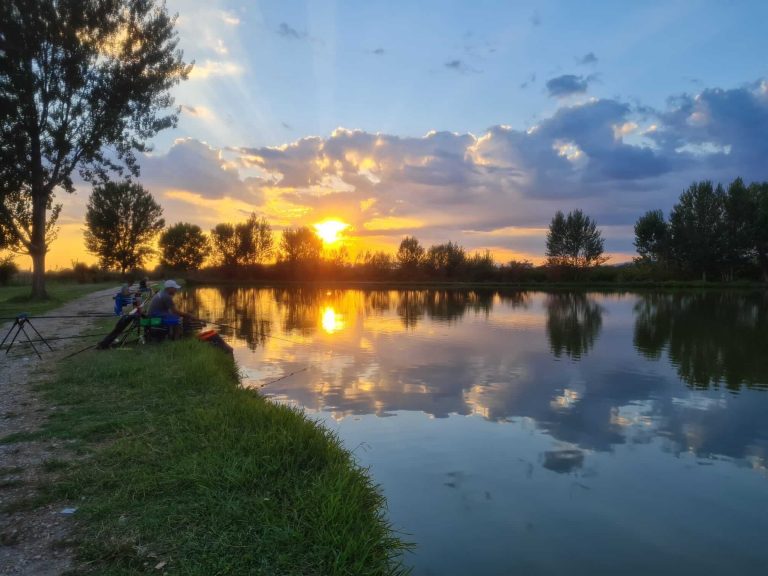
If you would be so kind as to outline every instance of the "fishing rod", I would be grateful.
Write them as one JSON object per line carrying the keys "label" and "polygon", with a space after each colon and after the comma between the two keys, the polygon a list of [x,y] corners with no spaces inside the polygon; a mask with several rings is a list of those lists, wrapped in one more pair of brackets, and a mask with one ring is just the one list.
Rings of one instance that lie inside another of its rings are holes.
{"label": "fishing rod", "polygon": [[[30,319],[65,319],[88,318],[108,318],[115,317],[115,314],[85,313],[86,314],[70,315],[59,315],[41,316],[23,315]],[[0,318],[0,321],[8,321],[17,319],[19,315],[12,317],[4,317]]]}
{"label": "fishing rod", "polygon": [[103,337],[108,334],[87,334],[85,335],[79,335],[58,337],[54,337],[42,339],[36,339],[16,342],[15,345],[20,345],[32,343],[40,343],[54,341],[74,339],[84,338],[99,337]]}

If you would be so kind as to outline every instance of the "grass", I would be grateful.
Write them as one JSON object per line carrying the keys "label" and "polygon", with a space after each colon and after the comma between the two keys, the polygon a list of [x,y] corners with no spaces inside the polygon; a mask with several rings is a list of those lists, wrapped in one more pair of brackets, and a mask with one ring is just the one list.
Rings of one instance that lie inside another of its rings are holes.
{"label": "grass", "polygon": [[164,573],[205,576],[231,574],[298,575],[372,575],[405,573],[398,561],[405,547],[385,521],[383,496],[333,434],[298,411],[266,401],[256,393],[239,387],[235,366],[230,357],[209,346],[195,341],[144,347],[132,353],[120,351],[86,353],[63,363],[58,379],[42,386],[50,403],[67,408],[52,415],[42,434],[67,440],[91,456],[49,466],[58,470],[58,480],[49,487],[51,498],[62,499],[78,507],[80,559],[96,573],[104,575],[157,574],[160,562]]}
{"label": "grass", "polygon": [[31,286],[27,285],[0,286],[0,318],[12,318],[21,313],[27,313],[31,315],[38,315],[60,306],[64,303],[82,296],[91,292],[117,285],[110,283],[83,284],[47,281],[46,286],[49,296],[48,300],[39,301],[30,299]]}

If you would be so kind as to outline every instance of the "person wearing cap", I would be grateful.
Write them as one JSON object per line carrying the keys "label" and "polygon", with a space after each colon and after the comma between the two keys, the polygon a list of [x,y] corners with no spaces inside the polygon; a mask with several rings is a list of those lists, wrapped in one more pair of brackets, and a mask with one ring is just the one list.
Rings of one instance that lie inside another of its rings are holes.
{"label": "person wearing cap", "polygon": [[182,334],[182,327],[181,318],[193,319],[191,315],[178,310],[174,303],[173,298],[177,291],[181,286],[173,280],[167,280],[164,284],[164,288],[157,293],[150,302],[148,313],[150,317],[161,317],[163,324],[168,326],[169,330],[169,335],[173,338],[179,338]]}

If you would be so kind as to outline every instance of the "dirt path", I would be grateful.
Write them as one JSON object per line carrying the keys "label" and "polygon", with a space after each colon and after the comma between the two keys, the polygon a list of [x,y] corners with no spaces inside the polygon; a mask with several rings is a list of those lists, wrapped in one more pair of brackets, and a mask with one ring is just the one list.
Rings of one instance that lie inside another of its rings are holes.
{"label": "dirt path", "polygon": [[[24,503],[35,497],[37,487],[51,480],[56,462],[72,459],[65,443],[58,441],[31,441],[0,445],[0,576],[51,576],[58,575],[73,567],[73,551],[70,536],[77,514],[61,513],[66,507],[76,507],[77,503],[65,502],[29,509]],[[41,346],[41,361],[28,346],[14,346],[8,355],[0,351],[0,437],[19,432],[30,432],[39,429],[54,408],[47,406],[33,389],[35,384],[51,377],[57,362],[68,354],[95,343],[96,338],[52,341],[53,352]],[[113,303],[111,297],[118,289],[111,288],[86,295],[42,316],[75,316],[86,313],[109,313]],[[96,319],[81,317],[64,319],[32,319],[33,324],[43,337],[66,337],[93,332]],[[0,341],[5,336],[11,324],[0,325]]]}

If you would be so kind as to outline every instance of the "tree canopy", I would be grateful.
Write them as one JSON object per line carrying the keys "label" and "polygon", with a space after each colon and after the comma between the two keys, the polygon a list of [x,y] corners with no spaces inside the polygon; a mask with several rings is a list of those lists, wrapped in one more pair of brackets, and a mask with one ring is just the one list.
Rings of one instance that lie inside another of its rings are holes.
{"label": "tree canopy", "polygon": [[256,264],[266,262],[274,253],[274,241],[271,227],[265,218],[258,218],[253,212],[247,221],[235,224],[227,223],[218,224],[211,232],[214,259],[220,264],[227,266]]}
{"label": "tree canopy", "polygon": [[106,269],[119,269],[122,273],[142,266],[145,260],[154,253],[152,242],[165,225],[162,215],[163,211],[149,192],[140,185],[126,181],[119,183],[109,182],[95,187],[89,199],[86,214],[86,222],[85,241],[88,251],[99,257],[100,265]]}
{"label": "tree canopy", "polygon": [[281,255],[284,260],[291,263],[310,263],[319,261],[322,253],[323,244],[321,239],[310,227],[286,228],[282,233],[281,246]]}
{"label": "tree canopy", "polygon": [[175,20],[162,5],[152,0],[5,0],[0,3],[0,187],[0,221],[16,247],[33,258],[33,297],[45,297],[45,256],[54,236],[60,205],[53,202],[56,191],[73,192],[73,174],[77,169],[84,181],[105,181],[110,172],[139,174],[136,153],[147,149],[146,142],[161,130],[176,125],[177,116],[169,90],[190,72],[178,47]]}
{"label": "tree canopy", "polygon": [[669,257],[669,244],[670,238],[669,227],[664,218],[662,210],[650,210],[637,221],[634,228],[635,236],[634,245],[639,255],[639,261],[656,264],[666,262]]}
{"label": "tree canopy", "polygon": [[210,245],[208,239],[199,226],[184,222],[178,222],[162,232],[159,241],[159,245],[161,253],[161,265],[174,269],[185,270],[195,270],[201,267],[210,251]]}
{"label": "tree canopy", "polygon": [[546,240],[546,254],[549,265],[564,266],[575,268],[587,268],[599,265],[605,262],[608,258],[603,256],[604,246],[602,235],[595,222],[580,210],[574,210],[566,216],[560,211],[557,212],[550,225]]}

